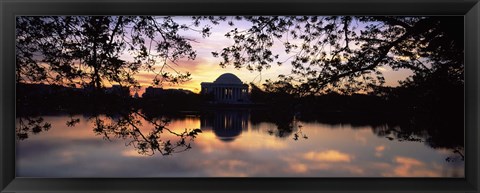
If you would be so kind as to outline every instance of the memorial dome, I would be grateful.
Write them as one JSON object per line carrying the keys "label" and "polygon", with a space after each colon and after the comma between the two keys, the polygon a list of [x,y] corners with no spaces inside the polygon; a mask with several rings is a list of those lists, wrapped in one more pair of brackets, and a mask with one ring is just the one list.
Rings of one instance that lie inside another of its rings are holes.
{"label": "memorial dome", "polygon": [[215,80],[214,83],[219,84],[243,84],[241,80],[238,77],[231,73],[224,73]]}

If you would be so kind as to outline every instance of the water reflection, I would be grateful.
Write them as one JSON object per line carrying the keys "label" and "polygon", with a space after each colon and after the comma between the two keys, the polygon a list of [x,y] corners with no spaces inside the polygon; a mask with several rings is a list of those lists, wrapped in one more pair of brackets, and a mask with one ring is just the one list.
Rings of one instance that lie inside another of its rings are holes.
{"label": "water reflection", "polygon": [[[355,122],[355,118],[343,119],[328,119],[324,116],[311,117],[297,113],[285,115],[281,113],[247,109],[210,109],[200,112],[189,112],[182,114],[169,114],[153,115],[136,111],[125,114],[118,113],[97,115],[47,115],[41,117],[17,118],[17,131],[32,132],[37,131],[36,122],[41,129],[47,122],[51,128],[29,136],[27,140],[18,140],[17,149],[17,175],[27,177],[68,177],[87,176],[107,177],[126,176],[134,177],[157,176],[171,177],[176,176],[296,176],[339,177],[359,176],[436,177],[464,177],[464,163],[463,142],[451,134],[450,141],[443,137],[456,130],[447,130],[435,124],[431,128],[418,121],[410,126],[392,121]],[[138,165],[149,169],[122,169],[127,165]],[[149,156],[157,153],[170,156]],[[195,134],[190,133],[200,127]]]}
{"label": "water reflection", "polygon": [[[120,112],[108,115],[90,115],[85,118],[89,122],[93,123],[92,128],[94,135],[101,136],[105,140],[110,141],[114,138],[126,140],[126,146],[132,146],[137,150],[138,154],[151,156],[157,152],[163,155],[169,155],[173,153],[178,153],[186,151],[192,148],[191,143],[202,131],[198,128],[186,128],[182,131],[176,131],[169,128],[170,119],[149,118],[138,112],[132,111],[127,114]],[[18,140],[24,140],[28,138],[30,134],[37,134],[48,131],[51,127],[51,123],[45,121],[43,117],[34,118],[32,117],[20,117],[17,119],[16,134]],[[65,122],[66,127],[73,127],[80,122],[80,118],[69,117]]]}
{"label": "water reflection", "polygon": [[242,131],[246,131],[248,126],[249,114],[248,110],[238,110],[220,109],[215,110],[211,110],[204,113],[201,117],[201,129],[207,131],[213,131],[217,138],[225,142],[230,142],[234,140],[241,135]]}
{"label": "water reflection", "polygon": [[19,140],[24,140],[28,138],[30,134],[37,134],[43,131],[47,131],[51,128],[51,124],[43,121],[45,120],[41,117],[36,118],[30,117],[20,117],[17,119],[16,130],[16,139]]}
{"label": "water reflection", "polygon": [[[155,119],[151,119],[137,112],[130,112],[132,113],[122,115],[118,114],[114,117],[101,117],[97,116],[93,117],[94,126],[93,130],[96,135],[101,135],[104,139],[108,140],[112,137],[124,139],[130,141],[125,144],[128,146],[132,146],[137,150],[139,154],[151,156],[157,152],[163,155],[168,155],[175,153],[183,152],[191,148],[190,142],[202,131],[199,129],[186,129],[180,133],[167,128],[171,120],[167,119],[163,119],[159,120]],[[166,133],[177,138],[175,139],[165,137]],[[147,124],[149,130],[140,128]]]}

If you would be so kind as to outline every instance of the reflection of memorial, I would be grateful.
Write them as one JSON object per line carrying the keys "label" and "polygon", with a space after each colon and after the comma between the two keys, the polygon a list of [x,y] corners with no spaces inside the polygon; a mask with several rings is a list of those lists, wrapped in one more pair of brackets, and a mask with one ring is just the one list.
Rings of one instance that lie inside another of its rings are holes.
{"label": "reflection of memorial", "polygon": [[206,131],[207,130],[212,130],[215,135],[221,140],[227,142],[232,141],[240,135],[242,131],[248,128],[249,113],[245,110],[214,110],[202,116],[201,121],[201,129]]}

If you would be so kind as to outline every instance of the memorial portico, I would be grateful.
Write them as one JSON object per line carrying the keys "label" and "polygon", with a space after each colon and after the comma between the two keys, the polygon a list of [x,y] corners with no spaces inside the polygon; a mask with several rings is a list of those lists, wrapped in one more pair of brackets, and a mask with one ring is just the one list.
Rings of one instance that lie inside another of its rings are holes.
{"label": "memorial portico", "polygon": [[210,94],[213,96],[213,102],[218,103],[225,103],[232,104],[247,103],[249,102],[248,91],[248,85],[243,83],[238,77],[233,74],[229,73],[225,73],[220,76],[213,82],[201,82],[201,94],[207,95]]}

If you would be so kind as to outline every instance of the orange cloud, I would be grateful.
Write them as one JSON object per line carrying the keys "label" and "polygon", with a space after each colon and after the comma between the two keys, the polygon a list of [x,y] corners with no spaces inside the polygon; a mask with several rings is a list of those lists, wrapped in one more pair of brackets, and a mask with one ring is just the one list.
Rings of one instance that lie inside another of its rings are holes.
{"label": "orange cloud", "polygon": [[136,150],[132,149],[129,149],[122,151],[121,155],[125,157],[143,157],[148,158],[149,156],[138,153]]}
{"label": "orange cloud", "polygon": [[404,165],[409,166],[420,166],[424,165],[424,163],[420,161],[413,158],[403,157],[395,157],[394,162]]}
{"label": "orange cloud", "polygon": [[247,162],[241,160],[237,160],[233,159],[234,160],[221,160],[217,161],[207,160],[201,162],[201,166],[202,165],[207,168],[212,168],[208,171],[212,176],[225,177],[245,177],[250,175],[246,172],[253,172],[253,170],[248,170],[251,168]]}
{"label": "orange cloud", "polygon": [[[277,138],[273,137],[264,137],[262,133],[247,132],[242,134],[242,139],[235,140],[230,143],[225,143],[221,141],[217,138],[213,132],[209,131],[205,131],[197,137],[199,139],[195,141],[195,144],[202,152],[207,153],[232,152],[230,151],[243,151],[247,149],[250,151],[259,151],[267,149],[270,150],[283,150],[289,148],[288,143]],[[261,138],[263,140],[253,140]]]}
{"label": "orange cloud", "polygon": [[[310,160],[304,161],[306,160],[297,159],[290,157],[280,159],[286,162],[288,166],[283,170],[289,173],[303,174],[307,174],[309,176],[318,176],[318,171],[325,171],[329,173],[332,172],[346,172],[350,173],[354,175],[363,175],[365,172],[361,166],[353,165],[347,162],[309,162]],[[343,174],[339,174],[340,177]],[[312,161],[317,161],[316,159]]]}
{"label": "orange cloud", "polygon": [[291,163],[293,164],[289,164],[288,171],[290,171],[296,173],[305,173],[309,170],[308,169],[307,165],[300,163]]}
{"label": "orange cloud", "polygon": [[329,151],[318,152],[314,152],[312,151],[304,154],[303,157],[305,159],[314,161],[333,162],[349,162],[354,158],[351,155],[334,150],[327,150]]}
{"label": "orange cloud", "polygon": [[391,174],[383,174],[386,176],[410,177],[438,177],[442,175],[436,170],[429,169],[425,163],[413,158],[411,158],[398,156],[394,158],[394,162],[398,164],[394,169],[393,171],[393,175]]}
{"label": "orange cloud", "polygon": [[382,145],[380,146],[375,147],[375,151],[380,152],[381,152],[385,150],[385,146]]}
{"label": "orange cloud", "polygon": [[378,157],[382,157],[383,155],[383,153],[386,148],[384,145],[380,145],[380,146],[375,147],[375,156]]}

